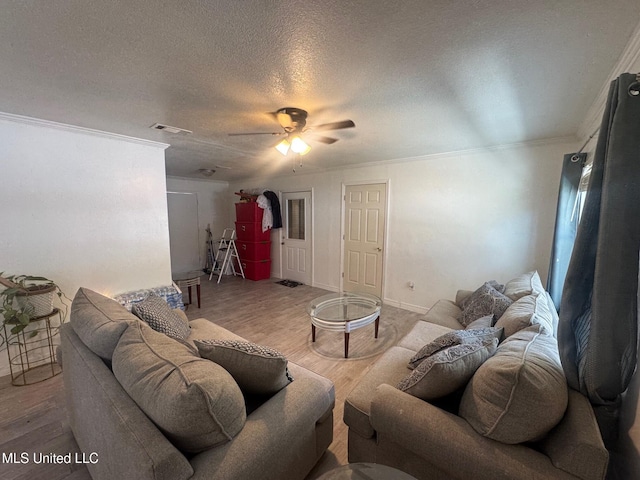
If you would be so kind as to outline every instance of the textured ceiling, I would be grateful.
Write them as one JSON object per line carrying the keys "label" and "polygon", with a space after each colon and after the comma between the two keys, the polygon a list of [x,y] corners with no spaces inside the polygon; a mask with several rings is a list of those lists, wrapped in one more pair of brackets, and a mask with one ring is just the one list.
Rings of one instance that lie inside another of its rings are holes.
{"label": "textured ceiling", "polygon": [[[48,2],[3,0],[0,12],[0,111],[169,143],[166,155],[168,175],[198,176],[198,168],[217,168],[212,179],[231,180],[258,173],[291,171],[292,162],[271,148],[279,139],[268,135],[231,137],[230,132],[277,131],[279,126],[267,112],[291,105],[309,111],[308,126],[351,118],[357,128],[327,133],[340,140],[332,146],[310,141],[313,149],[303,160],[306,172],[348,164],[389,160],[503,144],[574,135],[638,24],[640,8],[639,0],[446,0],[434,1],[326,0],[319,2],[288,0],[192,0],[187,2],[64,0]],[[156,121],[194,131],[190,136],[173,135],[148,129]]]}

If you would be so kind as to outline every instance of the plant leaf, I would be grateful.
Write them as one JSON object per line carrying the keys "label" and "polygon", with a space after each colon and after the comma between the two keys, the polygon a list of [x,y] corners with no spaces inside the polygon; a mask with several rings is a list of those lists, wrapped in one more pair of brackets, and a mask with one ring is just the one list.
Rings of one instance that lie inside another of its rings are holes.
{"label": "plant leaf", "polygon": [[13,334],[17,334],[23,330],[24,330],[25,326],[26,325],[17,325],[11,328],[11,333]]}

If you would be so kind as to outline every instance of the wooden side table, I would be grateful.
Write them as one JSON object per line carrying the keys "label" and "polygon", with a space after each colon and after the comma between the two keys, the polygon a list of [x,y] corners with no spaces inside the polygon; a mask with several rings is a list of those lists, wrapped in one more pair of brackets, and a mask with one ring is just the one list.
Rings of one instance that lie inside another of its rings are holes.
{"label": "wooden side table", "polygon": [[55,350],[53,340],[58,334],[62,318],[59,308],[55,308],[51,313],[30,320],[30,325],[38,325],[34,328],[30,328],[26,333],[24,330],[16,334],[11,334],[9,328],[4,324],[4,334],[7,341],[7,347],[12,385],[21,386],[37,383],[57,375],[62,371],[55,358]]}
{"label": "wooden side table", "polygon": [[173,280],[180,289],[181,290],[187,287],[189,300],[188,306],[192,303],[192,286],[196,286],[197,298],[197,304],[199,309],[201,306],[201,287],[200,278],[203,274],[203,272],[197,271],[188,272],[174,275]]}

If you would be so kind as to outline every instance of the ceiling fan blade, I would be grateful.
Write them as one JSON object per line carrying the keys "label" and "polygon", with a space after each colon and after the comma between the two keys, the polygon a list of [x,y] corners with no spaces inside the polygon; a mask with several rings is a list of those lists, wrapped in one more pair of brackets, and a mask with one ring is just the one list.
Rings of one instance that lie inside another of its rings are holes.
{"label": "ceiling fan blade", "polygon": [[277,136],[282,135],[285,133],[283,132],[248,132],[244,133],[228,133],[229,136],[235,136],[254,135],[268,135]]}
{"label": "ceiling fan blade", "polygon": [[338,141],[338,139],[323,136],[315,135],[310,135],[311,139],[316,141],[330,145]]}
{"label": "ceiling fan blade", "polygon": [[355,127],[355,123],[351,120],[345,120],[343,121],[335,122],[318,125],[310,127],[310,129],[316,131],[329,130],[333,130],[351,128]]}

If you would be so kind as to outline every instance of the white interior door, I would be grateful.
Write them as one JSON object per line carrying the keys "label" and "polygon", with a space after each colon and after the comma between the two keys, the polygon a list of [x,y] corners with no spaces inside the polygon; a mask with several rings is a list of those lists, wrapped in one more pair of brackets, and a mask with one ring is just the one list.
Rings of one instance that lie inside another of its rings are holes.
{"label": "white interior door", "polygon": [[311,192],[289,192],[283,194],[283,232],[282,251],[283,275],[284,279],[294,280],[311,286],[312,275],[312,268],[311,253],[312,245]]}
{"label": "white interior door", "polygon": [[386,184],[368,184],[366,185],[350,185],[345,188],[345,212],[343,264],[343,291],[367,293],[382,297],[384,236],[386,217]]}

